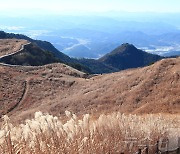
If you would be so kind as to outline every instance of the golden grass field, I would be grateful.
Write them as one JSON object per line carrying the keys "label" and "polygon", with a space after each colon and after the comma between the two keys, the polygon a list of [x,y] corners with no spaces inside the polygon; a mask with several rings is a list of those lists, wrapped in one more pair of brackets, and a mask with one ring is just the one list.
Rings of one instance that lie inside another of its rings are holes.
{"label": "golden grass field", "polygon": [[[15,154],[63,154],[67,153],[72,154],[114,154],[122,152],[128,153],[132,153],[137,151],[139,145],[145,144],[150,145],[154,145],[156,141],[163,137],[168,137],[171,141],[172,146],[175,146],[180,133],[180,115],[174,115],[158,114],[140,115],[122,114],[119,112],[115,112],[107,115],[101,114],[98,118],[94,118],[92,115],[86,114],[80,119],[74,114],[68,111],[66,111],[67,118],[65,119],[40,112],[36,112],[33,119],[26,119],[24,123],[13,126],[10,122],[8,116],[3,117],[4,120],[1,126],[0,135],[0,150],[2,154],[10,153]],[[126,141],[133,138],[137,139],[135,143],[129,145]],[[150,148],[151,153],[153,154],[156,147],[155,146]]]}

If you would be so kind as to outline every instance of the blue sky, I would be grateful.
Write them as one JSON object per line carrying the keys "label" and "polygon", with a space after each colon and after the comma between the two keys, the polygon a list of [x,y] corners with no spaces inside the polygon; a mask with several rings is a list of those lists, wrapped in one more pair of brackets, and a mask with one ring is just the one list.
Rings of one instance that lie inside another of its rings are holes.
{"label": "blue sky", "polygon": [[7,12],[16,14],[21,13],[27,14],[40,13],[46,13],[48,12],[57,14],[70,12],[68,13],[79,12],[102,12],[115,11],[136,12],[180,12],[180,0],[27,0],[2,0],[0,4],[0,13]]}

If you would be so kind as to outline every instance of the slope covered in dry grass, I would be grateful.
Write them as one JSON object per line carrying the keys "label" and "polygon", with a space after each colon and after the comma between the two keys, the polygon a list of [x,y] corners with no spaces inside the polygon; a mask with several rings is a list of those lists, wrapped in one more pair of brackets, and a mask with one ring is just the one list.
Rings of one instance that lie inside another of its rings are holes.
{"label": "slope covered in dry grass", "polygon": [[24,40],[14,39],[0,39],[0,57],[5,55],[14,53],[21,49],[22,45],[26,44],[28,41]]}
{"label": "slope covered in dry grass", "polygon": [[86,79],[87,75],[63,64],[54,64],[38,67],[16,67],[0,66],[0,104],[1,102],[0,111],[0,115],[8,113],[10,115],[16,115],[16,120],[25,118],[37,111],[41,111],[51,113],[55,115],[62,113],[66,110],[72,111],[80,115],[86,113],[100,113],[116,111],[120,111],[126,113],[180,113],[180,58],[174,58],[162,60],[152,65],[147,67],[123,71],[116,73],[100,75],[89,78]]}

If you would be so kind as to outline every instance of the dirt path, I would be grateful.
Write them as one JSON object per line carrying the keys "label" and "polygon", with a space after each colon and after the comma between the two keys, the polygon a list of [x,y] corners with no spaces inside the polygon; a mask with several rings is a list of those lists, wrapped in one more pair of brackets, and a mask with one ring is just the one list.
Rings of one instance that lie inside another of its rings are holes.
{"label": "dirt path", "polygon": [[28,90],[28,86],[29,88],[28,84],[28,80],[25,80],[23,84],[24,89],[23,90],[22,94],[18,102],[13,106],[9,109],[8,108],[7,114],[12,111],[19,106],[21,105],[19,104],[23,104],[22,103],[26,97]]}
{"label": "dirt path", "polygon": [[[24,51],[24,47],[32,43],[30,42],[27,43],[22,45],[20,49],[15,52],[1,56],[0,55],[0,59],[10,56],[14,55],[22,51],[23,49]],[[0,63],[0,65],[7,66],[19,66],[17,65],[13,65],[2,63]]]}
{"label": "dirt path", "polygon": [[31,42],[29,42],[27,43],[22,45],[20,49],[15,52],[11,53],[1,56],[0,55],[0,59],[5,57],[10,56],[16,54],[21,51],[25,49],[23,48],[27,45],[31,44]]}
{"label": "dirt path", "polygon": [[25,100],[28,93],[29,87],[29,83],[30,79],[28,78],[27,80],[26,78],[24,90],[21,98],[17,106],[18,107],[22,106],[20,105],[23,104],[24,100]]}

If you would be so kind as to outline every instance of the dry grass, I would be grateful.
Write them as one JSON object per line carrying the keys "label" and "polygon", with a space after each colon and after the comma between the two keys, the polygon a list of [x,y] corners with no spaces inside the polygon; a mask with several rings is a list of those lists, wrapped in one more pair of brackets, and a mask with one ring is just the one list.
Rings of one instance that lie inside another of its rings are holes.
{"label": "dry grass", "polygon": [[[122,71],[116,73],[99,75],[89,79],[82,78],[86,76],[86,75],[63,64],[54,64],[38,67],[14,67],[0,66],[0,116],[6,114],[11,111],[8,115],[15,121],[19,120],[23,120],[33,116],[34,112],[38,111],[47,112],[56,115],[64,113],[65,110],[69,110],[79,115],[82,115],[86,113],[91,113],[95,114],[104,112],[106,113],[115,111],[119,111],[124,113],[141,114],[161,113],[180,114],[180,58],[175,58],[173,59],[167,59],[156,63],[148,67]],[[20,104],[19,102],[23,95],[23,90],[26,90],[26,94]],[[26,81],[29,88],[25,89],[24,84]]]}
{"label": "dry grass", "polygon": [[2,56],[13,53],[17,52],[22,46],[22,45],[27,43],[27,42],[26,40],[12,39],[0,39],[0,56]]}
{"label": "dry grass", "polygon": [[[10,119],[6,116],[3,117],[3,123],[1,127],[0,134],[0,152],[4,154],[8,153],[15,154],[28,154],[33,153],[42,154],[67,153],[74,154],[78,153],[82,154],[95,153],[116,153],[125,152],[130,153],[134,151],[132,150],[137,150],[137,146],[140,144],[148,144],[144,142],[149,142],[149,144],[153,144],[162,137],[165,136],[173,140],[177,138],[180,133],[180,115],[162,115],[162,114],[138,116],[136,115],[128,115],[122,114],[118,112],[107,115],[101,115],[99,118],[95,119],[88,114],[84,115],[81,119],[78,119],[76,115],[66,111],[67,118],[66,122],[60,118],[47,114],[43,114],[40,112],[36,112],[34,119],[30,120],[26,120],[24,124],[21,124],[17,126],[13,126],[10,122]],[[137,138],[137,139],[133,146],[126,144],[129,138]],[[131,147],[131,152],[126,152],[130,149]]]}

